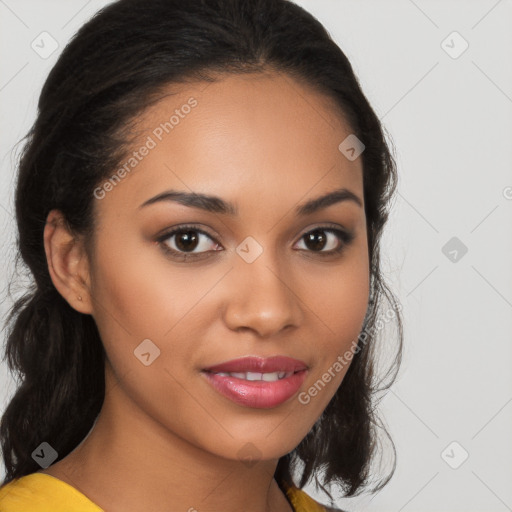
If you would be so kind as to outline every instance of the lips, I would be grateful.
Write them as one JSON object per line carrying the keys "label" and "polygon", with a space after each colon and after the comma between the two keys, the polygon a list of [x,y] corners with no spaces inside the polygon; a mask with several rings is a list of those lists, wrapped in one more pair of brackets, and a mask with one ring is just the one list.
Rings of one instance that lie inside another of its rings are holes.
{"label": "lips", "polygon": [[256,357],[251,356],[232,360],[213,366],[204,369],[204,371],[215,373],[229,373],[233,372],[244,373],[248,372],[261,373],[269,373],[278,372],[293,373],[307,369],[307,365],[302,361],[284,356],[276,356],[268,358]]}
{"label": "lips", "polygon": [[291,398],[299,389],[306,377],[308,366],[302,361],[284,356],[275,356],[270,358],[248,357],[232,360],[206,368],[202,372],[211,386],[223,396],[240,405],[255,408],[270,408],[278,406]]}

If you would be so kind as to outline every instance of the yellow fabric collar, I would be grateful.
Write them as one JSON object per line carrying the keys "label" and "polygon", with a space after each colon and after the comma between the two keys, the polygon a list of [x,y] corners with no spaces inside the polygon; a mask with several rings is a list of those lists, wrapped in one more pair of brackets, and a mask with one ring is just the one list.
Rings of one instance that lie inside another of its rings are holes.
{"label": "yellow fabric collar", "polygon": [[[0,509],[6,512],[30,509],[33,512],[68,512],[72,510],[79,510],[83,512],[102,512],[104,511],[76,489],[61,480],[49,475],[36,472],[11,482],[0,489]],[[302,490],[294,486],[290,487],[284,484],[285,493],[295,512],[326,512],[325,508],[320,505]]]}
{"label": "yellow fabric collar", "polygon": [[326,509],[315,501],[307,494],[302,490],[294,486],[290,487],[285,485],[285,490],[286,494],[294,509],[294,512],[326,512]]}

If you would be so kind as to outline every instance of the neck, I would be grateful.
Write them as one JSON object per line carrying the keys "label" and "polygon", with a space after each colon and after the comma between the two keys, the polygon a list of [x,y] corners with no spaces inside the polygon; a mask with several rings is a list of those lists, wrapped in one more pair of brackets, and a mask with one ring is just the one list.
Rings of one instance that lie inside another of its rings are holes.
{"label": "neck", "polygon": [[184,439],[180,438],[134,407],[133,403],[121,397],[122,391],[118,385],[107,393],[102,409],[94,426],[81,444],[63,460],[52,466],[46,472],[67,481],[100,507],[111,512],[150,510],[157,512],[166,512],[170,510],[194,512],[212,512],[220,510],[224,512],[294,512],[290,504],[274,478],[278,460],[247,461],[226,459],[206,451]]}

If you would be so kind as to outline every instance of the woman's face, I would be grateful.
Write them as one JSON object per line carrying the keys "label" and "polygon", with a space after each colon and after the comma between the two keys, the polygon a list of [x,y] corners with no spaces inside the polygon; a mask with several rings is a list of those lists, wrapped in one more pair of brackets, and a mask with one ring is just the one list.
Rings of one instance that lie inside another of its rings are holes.
{"label": "woman's face", "polygon": [[[253,458],[276,459],[295,448],[315,423],[339,386],[350,364],[344,352],[353,349],[367,309],[369,290],[369,269],[361,158],[350,160],[337,148],[351,132],[330,100],[288,77],[276,73],[229,76],[210,84],[184,85],[145,112],[140,119],[141,139],[114,173],[115,177],[95,190],[97,224],[90,264],[91,313],[97,324],[107,355],[107,373],[119,381],[119,390],[106,398],[128,400],[136,420],[164,427],[166,434],[186,441],[203,450],[230,459]],[[221,366],[210,372],[204,370],[246,356],[265,359],[280,355],[298,361],[277,361],[275,366]],[[310,202],[342,189],[350,192],[331,201]],[[195,193],[217,198],[191,200],[188,195]]]}

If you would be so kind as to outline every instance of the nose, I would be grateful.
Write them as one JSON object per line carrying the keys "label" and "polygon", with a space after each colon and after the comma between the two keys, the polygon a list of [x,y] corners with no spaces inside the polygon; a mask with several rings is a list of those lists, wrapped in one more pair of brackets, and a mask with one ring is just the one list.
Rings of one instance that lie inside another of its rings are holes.
{"label": "nose", "polygon": [[270,265],[270,260],[262,255],[255,261],[249,264],[239,259],[229,278],[228,302],[224,312],[224,322],[231,330],[238,331],[251,330],[263,338],[272,336],[288,328],[298,327],[302,321],[303,313],[300,300],[294,289],[294,283],[290,281],[289,272],[285,275],[277,269],[276,265]]}

